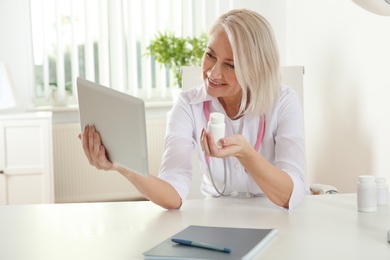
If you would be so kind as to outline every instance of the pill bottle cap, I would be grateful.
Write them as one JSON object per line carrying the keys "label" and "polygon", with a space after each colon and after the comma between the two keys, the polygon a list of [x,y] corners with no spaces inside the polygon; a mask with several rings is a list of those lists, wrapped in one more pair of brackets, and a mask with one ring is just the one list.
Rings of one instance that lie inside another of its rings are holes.
{"label": "pill bottle cap", "polygon": [[224,114],[216,112],[214,112],[210,114],[210,120],[211,122],[216,124],[220,123],[224,123],[225,118]]}
{"label": "pill bottle cap", "polygon": [[375,182],[375,176],[369,175],[360,175],[359,178],[359,182],[363,183],[370,182]]}
{"label": "pill bottle cap", "polygon": [[386,183],[386,178],[384,177],[376,177],[375,180],[377,183]]}

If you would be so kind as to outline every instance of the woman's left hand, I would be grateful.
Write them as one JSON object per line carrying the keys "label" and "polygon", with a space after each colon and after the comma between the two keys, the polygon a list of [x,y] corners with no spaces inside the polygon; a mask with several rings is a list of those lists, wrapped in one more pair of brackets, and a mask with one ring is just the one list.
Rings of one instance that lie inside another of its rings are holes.
{"label": "woman's left hand", "polygon": [[218,140],[222,147],[218,148],[212,135],[208,133],[204,128],[201,133],[201,139],[200,137],[202,149],[207,156],[215,157],[220,158],[225,158],[231,156],[242,156],[249,144],[246,140],[242,135],[235,135],[228,137],[222,138]]}

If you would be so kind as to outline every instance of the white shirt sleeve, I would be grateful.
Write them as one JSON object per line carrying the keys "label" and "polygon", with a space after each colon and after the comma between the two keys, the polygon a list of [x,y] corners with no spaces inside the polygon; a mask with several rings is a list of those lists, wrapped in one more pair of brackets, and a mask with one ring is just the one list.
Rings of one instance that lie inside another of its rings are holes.
{"label": "white shirt sleeve", "polygon": [[309,192],[306,182],[306,176],[305,172],[306,168],[305,153],[305,144],[304,127],[302,108],[296,92],[292,88],[284,87],[282,96],[274,112],[273,118],[277,118],[278,122],[271,120],[272,127],[275,132],[274,136],[275,142],[275,150],[274,165],[288,174],[293,180],[294,187],[289,204],[289,208],[291,209],[297,206],[305,194]]}
{"label": "white shirt sleeve", "polygon": [[202,103],[194,104],[190,105],[187,97],[187,93],[181,93],[180,97],[169,113],[167,125],[162,163],[159,174],[159,178],[163,179],[172,185],[179,194],[183,201],[187,198],[191,184],[192,176],[192,155],[194,151],[195,144],[197,143],[203,127],[197,126],[201,120]]}

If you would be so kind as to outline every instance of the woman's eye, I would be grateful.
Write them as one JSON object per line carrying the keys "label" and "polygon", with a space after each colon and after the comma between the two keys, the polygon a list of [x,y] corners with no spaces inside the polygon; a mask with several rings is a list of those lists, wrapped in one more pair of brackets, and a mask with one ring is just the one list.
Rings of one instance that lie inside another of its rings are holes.
{"label": "woman's eye", "polygon": [[234,64],[232,64],[226,63],[226,66],[231,69],[232,69],[236,68],[234,66]]}
{"label": "woman's eye", "polygon": [[206,54],[208,58],[214,59],[215,58],[212,54],[207,52]]}

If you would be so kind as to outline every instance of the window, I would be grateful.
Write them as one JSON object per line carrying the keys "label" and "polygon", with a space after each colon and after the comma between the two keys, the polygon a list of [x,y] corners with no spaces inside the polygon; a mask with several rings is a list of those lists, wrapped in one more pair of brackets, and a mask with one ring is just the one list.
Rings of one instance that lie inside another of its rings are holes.
{"label": "window", "polygon": [[232,8],[232,1],[220,0],[212,1],[200,0],[85,0],[31,0],[31,18],[33,41],[35,80],[35,100],[37,105],[48,105],[58,102],[65,104],[76,104],[76,78],[79,76],[142,98],[147,101],[159,101],[171,98],[169,90],[172,86],[172,75],[151,58],[144,55],[151,39],[159,32],[169,31],[179,36],[197,36],[206,32],[211,23],[223,12]]}

